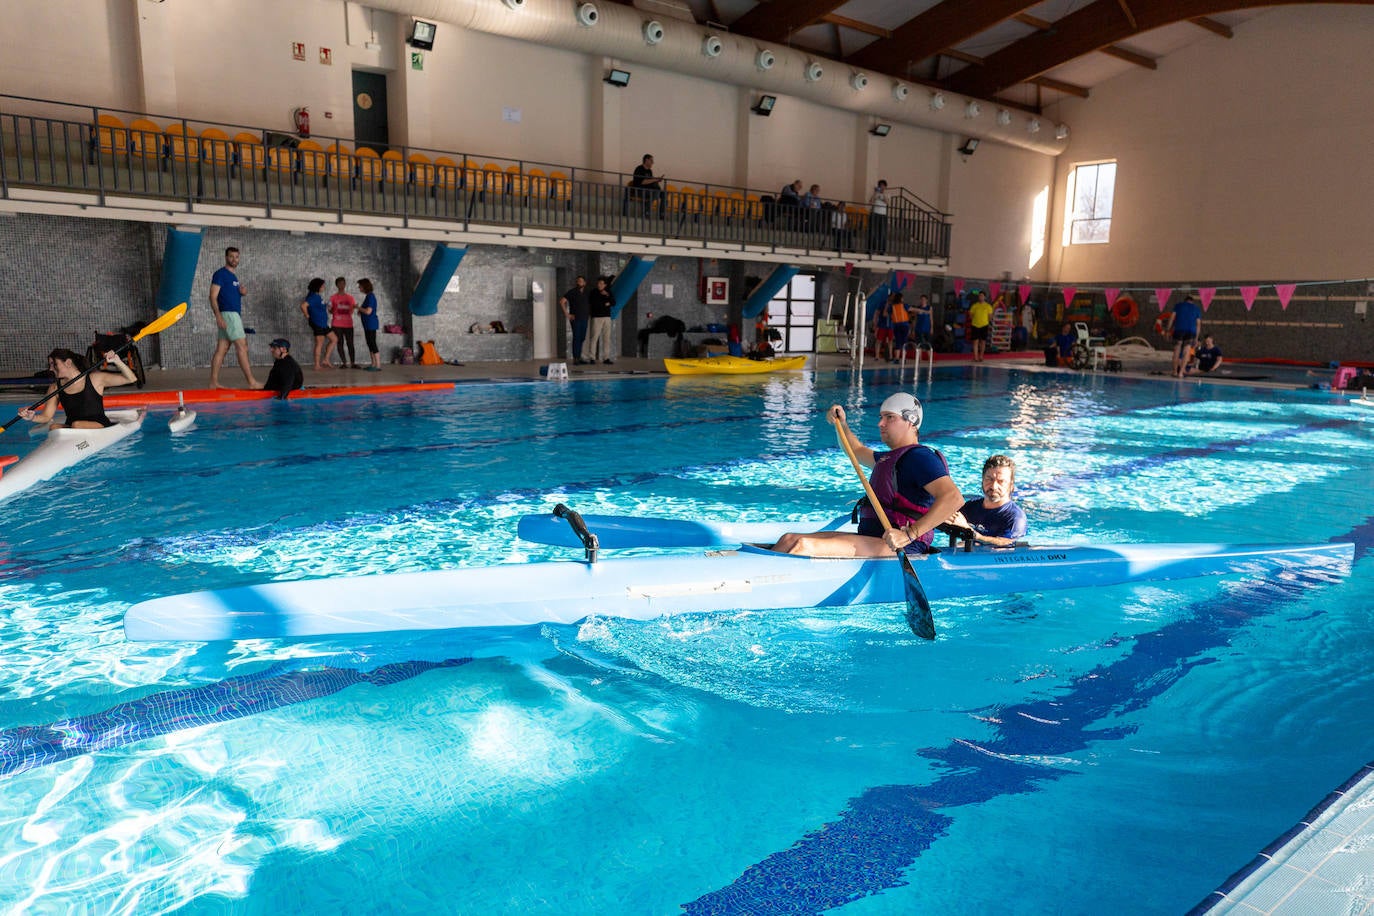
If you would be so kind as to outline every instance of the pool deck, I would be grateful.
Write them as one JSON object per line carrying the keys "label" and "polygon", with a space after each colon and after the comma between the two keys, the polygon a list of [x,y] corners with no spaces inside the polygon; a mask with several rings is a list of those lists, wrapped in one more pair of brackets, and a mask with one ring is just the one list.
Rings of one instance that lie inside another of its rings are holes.
{"label": "pool deck", "polygon": [[[499,382],[526,382],[543,380],[540,370],[551,362],[566,362],[570,379],[610,379],[651,375],[667,376],[662,358],[620,357],[613,365],[575,365],[567,359],[471,362],[433,366],[384,364],[378,373],[359,369],[337,369],[317,372],[303,362],[307,388],[373,389],[415,385],[431,385],[440,390],[448,383]],[[1153,380],[1161,383],[1243,385],[1288,389],[1311,387],[1290,382],[1273,382],[1210,376],[1193,376],[1180,380],[1167,375],[1167,362],[1157,367],[1128,367],[1126,372],[1086,372],[1045,366],[1039,350],[990,354],[982,365],[987,369],[1014,368],[1048,374],[1095,375]],[[204,396],[208,389],[208,369],[167,369],[150,367],[144,389],[124,388],[109,390],[111,395],[128,396],[128,402],[137,402],[136,394],[186,391],[188,402],[204,402],[215,398]],[[847,354],[811,354],[808,369],[841,370],[850,368]],[[35,396],[29,388],[0,387],[0,403],[28,403]],[[936,365],[940,367],[975,365],[967,354],[937,354]],[[232,389],[242,389],[243,377],[236,364],[223,368],[220,381]],[[864,362],[864,370],[897,370],[895,365],[869,358]],[[253,366],[259,380],[265,380],[270,363],[264,362]],[[907,362],[903,378],[911,378],[912,365]]]}
{"label": "pool deck", "polygon": [[1272,914],[1276,916],[1311,916],[1315,914],[1346,914],[1352,916],[1374,913],[1374,763],[1367,764],[1313,808],[1299,823],[1275,840],[1190,912],[1189,916],[1232,914]]}

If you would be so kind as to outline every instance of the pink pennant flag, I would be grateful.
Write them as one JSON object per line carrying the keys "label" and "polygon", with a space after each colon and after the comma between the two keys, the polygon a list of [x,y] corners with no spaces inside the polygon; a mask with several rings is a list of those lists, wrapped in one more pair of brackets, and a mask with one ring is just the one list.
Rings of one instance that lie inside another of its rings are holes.
{"label": "pink pennant flag", "polygon": [[1276,284],[1274,286],[1283,310],[1286,310],[1293,295],[1296,289],[1297,284]]}
{"label": "pink pennant flag", "polygon": [[1216,287],[1199,287],[1198,290],[1201,305],[1204,312],[1208,310],[1216,292]]}
{"label": "pink pennant flag", "polygon": [[1072,306],[1073,298],[1077,291],[1077,288],[1072,286],[1063,286],[1062,291],[1066,306]]}
{"label": "pink pennant flag", "polygon": [[1104,288],[1104,294],[1108,308],[1112,307],[1119,296],[1121,291],[1120,288]]}
{"label": "pink pennant flag", "polygon": [[995,301],[1001,290],[1001,283],[996,281],[990,281],[988,291],[990,300]]}
{"label": "pink pennant flag", "polygon": [[1157,299],[1158,311],[1164,312],[1173,293],[1173,288],[1161,287],[1155,289]]}
{"label": "pink pennant flag", "polygon": [[953,282],[953,286],[956,296],[961,295],[965,286],[965,280],[962,278],[956,278]]}
{"label": "pink pennant flag", "polygon": [[1022,304],[1027,302],[1032,291],[1032,287],[1031,284],[1020,284],[1017,289],[1019,298]]}
{"label": "pink pennant flag", "polygon": [[1239,288],[1243,302],[1247,311],[1251,311],[1259,290],[1260,286],[1241,286]]}
{"label": "pink pennant flag", "polygon": [[853,262],[845,262],[844,267],[845,274],[847,277],[851,275],[855,266]]}

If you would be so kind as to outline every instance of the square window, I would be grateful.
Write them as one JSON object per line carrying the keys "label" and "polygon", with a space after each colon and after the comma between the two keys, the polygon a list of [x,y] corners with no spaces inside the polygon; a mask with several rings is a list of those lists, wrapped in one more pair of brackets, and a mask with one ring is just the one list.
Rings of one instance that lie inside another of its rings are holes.
{"label": "square window", "polygon": [[1066,208],[1063,244],[1103,244],[1109,242],[1116,169],[1115,161],[1077,165],[1070,173],[1066,193]]}

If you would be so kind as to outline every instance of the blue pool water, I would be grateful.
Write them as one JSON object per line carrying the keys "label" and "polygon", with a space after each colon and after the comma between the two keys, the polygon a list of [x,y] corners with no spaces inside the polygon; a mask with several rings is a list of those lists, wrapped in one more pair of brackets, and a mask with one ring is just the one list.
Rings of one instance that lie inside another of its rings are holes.
{"label": "blue pool water", "polygon": [[[1296,568],[1267,580],[1240,577],[937,602],[938,640],[913,639],[898,607],[694,614],[645,623],[589,615],[581,624],[484,632],[182,645],[125,643],[119,622],[130,604],[154,596],[288,578],[431,569],[566,557],[568,552],[515,540],[515,520],[563,501],[580,510],[760,521],[834,516],[861,492],[821,413],[830,402],[847,405],[861,437],[876,443],[876,404],[895,389],[892,376],[817,373],[765,379],[665,379],[464,386],[439,394],[205,408],[189,435],[170,436],[163,415],[74,474],[0,504],[0,912],[223,913],[453,912],[458,913],[1177,913],[1188,909],[1374,754],[1368,545],[1374,541],[1374,414],[1324,393],[946,368],[926,387],[924,440],[942,449],[969,492],[988,453],[1013,454],[1035,542],[1355,540],[1355,566]],[[0,452],[33,447],[11,431]]]}

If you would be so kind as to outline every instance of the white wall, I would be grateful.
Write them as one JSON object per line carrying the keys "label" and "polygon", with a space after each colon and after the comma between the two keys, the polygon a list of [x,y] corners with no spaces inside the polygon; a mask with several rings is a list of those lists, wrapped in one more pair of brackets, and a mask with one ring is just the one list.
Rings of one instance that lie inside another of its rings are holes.
{"label": "white wall", "polygon": [[4,5],[4,30],[0,38],[0,90],[6,94],[125,109],[139,108],[139,74],[135,20],[136,0],[9,0]]}
{"label": "white wall", "polygon": [[618,136],[606,169],[631,172],[646,152],[655,155],[657,173],[667,175],[671,182],[734,184],[737,180],[736,151],[737,119],[728,113],[735,111],[739,91],[736,87],[686,75],[634,65],[630,84],[621,90],[607,90],[619,99],[620,113]]}
{"label": "white wall", "polygon": [[[1374,209],[1365,205],[1374,189],[1370,148],[1374,141],[1374,61],[1367,44],[1374,31],[1374,10],[1362,6],[1281,7],[1237,26],[1232,40],[1203,40],[1163,59],[1157,72],[1131,71],[1094,89],[1090,99],[1063,103],[1062,117],[1074,126],[1068,151],[1059,158],[1052,233],[1053,279],[1069,282],[1237,280],[1294,280],[1374,276],[1374,252],[1366,242],[1374,233]],[[1111,158],[1119,163],[1110,244],[1061,247],[1064,185],[1072,164]]]}
{"label": "white wall", "polygon": [[1055,179],[1055,160],[1047,156],[992,143],[981,144],[974,155],[966,157],[958,154],[952,137],[949,142],[949,210],[952,214],[950,275],[974,278],[998,278],[1007,270],[1016,279],[1045,280],[1049,262],[1043,257],[1037,265],[1029,263],[1033,237],[1032,218],[1036,196],[1049,190]]}

